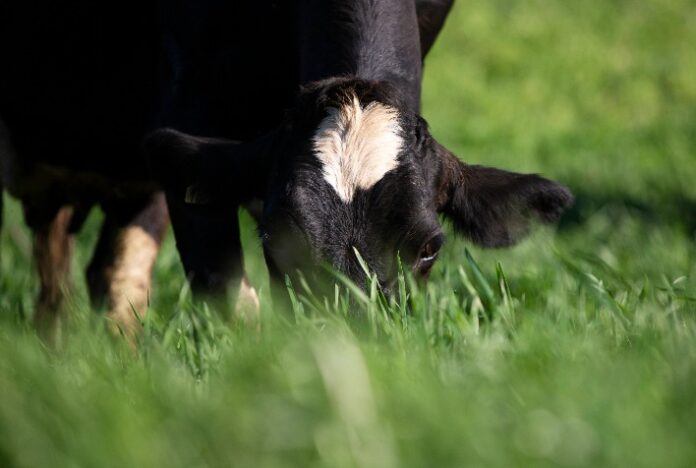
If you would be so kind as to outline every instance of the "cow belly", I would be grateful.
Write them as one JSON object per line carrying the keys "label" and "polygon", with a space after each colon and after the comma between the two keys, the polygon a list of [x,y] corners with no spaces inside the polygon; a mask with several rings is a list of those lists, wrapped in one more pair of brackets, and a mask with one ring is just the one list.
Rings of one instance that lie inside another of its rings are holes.
{"label": "cow belly", "polygon": [[148,178],[147,170],[140,146],[141,141],[150,126],[142,122],[128,122],[125,117],[120,121],[93,114],[95,120],[88,122],[86,118],[75,118],[74,114],[65,116],[65,121],[60,121],[57,116],[35,115],[9,112],[0,110],[0,118],[6,123],[2,145],[0,158],[12,161],[16,171],[26,170],[35,165],[48,165],[69,170],[88,171],[114,178],[132,179],[139,180]]}
{"label": "cow belly", "polygon": [[50,204],[58,202],[62,204],[90,206],[94,204],[111,205],[121,203],[127,203],[132,200],[138,200],[148,197],[159,190],[159,186],[154,182],[147,180],[138,180],[119,177],[110,177],[96,172],[75,170],[62,167],[43,164],[36,164],[16,166],[11,159],[0,154],[0,159],[3,163],[3,185],[14,196],[23,200],[44,201]]}

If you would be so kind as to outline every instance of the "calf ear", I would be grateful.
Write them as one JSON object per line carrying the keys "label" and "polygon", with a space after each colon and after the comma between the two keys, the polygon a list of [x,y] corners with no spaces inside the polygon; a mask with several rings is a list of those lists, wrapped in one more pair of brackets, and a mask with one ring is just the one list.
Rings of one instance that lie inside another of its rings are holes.
{"label": "calf ear", "polygon": [[465,164],[441,146],[439,150],[442,159],[440,205],[440,211],[452,220],[456,229],[462,234],[477,244],[484,247],[502,247],[515,244],[527,234],[534,221],[549,223],[557,221],[563,212],[573,201],[572,193],[564,186],[535,174],[522,174],[481,166]]}
{"label": "calf ear", "polygon": [[166,128],[157,130],[145,137],[143,144],[151,174],[157,180],[170,192],[180,193],[188,204],[207,204],[226,199],[233,199],[243,201],[256,197],[261,198],[265,191],[265,183],[274,139],[270,135],[253,142],[239,143],[230,140],[192,136],[175,130]]}

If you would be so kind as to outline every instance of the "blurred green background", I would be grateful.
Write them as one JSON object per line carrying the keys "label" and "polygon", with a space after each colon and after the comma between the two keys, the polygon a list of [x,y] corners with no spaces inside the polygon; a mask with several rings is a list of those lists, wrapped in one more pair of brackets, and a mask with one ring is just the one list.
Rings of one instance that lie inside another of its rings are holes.
{"label": "blurred green background", "polygon": [[[297,324],[289,324],[264,301],[262,331],[239,324],[227,325],[215,311],[190,301],[171,235],[158,262],[151,308],[138,355],[104,333],[99,316],[89,309],[81,272],[93,248],[101,215],[93,212],[82,235],[74,264],[76,289],[70,300],[72,319],[59,351],[45,349],[29,325],[38,284],[30,260],[31,240],[16,202],[6,198],[6,220],[0,244],[0,466],[600,466],[696,466],[696,244],[696,2],[688,0],[459,0],[425,66],[423,112],[435,136],[464,160],[524,172],[540,172],[571,187],[577,202],[557,229],[540,230],[515,249],[490,251],[477,250],[451,235],[427,287],[411,289],[411,304],[383,305],[376,297],[359,298],[361,319],[351,318],[345,301],[324,305],[310,294],[298,290]],[[267,300],[268,281],[252,223],[242,214],[250,278]]]}

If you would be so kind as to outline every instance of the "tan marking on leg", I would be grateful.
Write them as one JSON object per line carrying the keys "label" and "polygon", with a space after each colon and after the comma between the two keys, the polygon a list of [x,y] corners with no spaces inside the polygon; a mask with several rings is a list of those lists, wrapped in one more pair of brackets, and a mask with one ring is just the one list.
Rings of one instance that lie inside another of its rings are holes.
{"label": "tan marking on leg", "polygon": [[235,307],[235,318],[240,319],[246,323],[254,324],[258,324],[260,320],[260,302],[255,288],[251,285],[246,277],[243,277],[240,284],[240,287]]}
{"label": "tan marking on leg", "polygon": [[34,318],[35,324],[40,333],[50,342],[54,344],[58,340],[61,310],[65,296],[65,291],[69,288],[70,272],[70,264],[74,243],[74,236],[68,233],[73,211],[71,207],[65,206],[60,208],[53,219],[46,225],[37,229],[34,238],[34,254],[40,281],[40,291]]}
{"label": "tan marking on leg", "polygon": [[109,310],[107,314],[112,331],[124,334],[131,346],[135,346],[135,339],[141,328],[140,319],[144,319],[149,305],[152,272],[168,222],[168,215],[163,194],[154,194],[152,201],[127,225],[117,232],[113,246],[113,262],[105,268],[104,274],[106,279]]}
{"label": "tan marking on leg", "polygon": [[113,321],[114,328],[121,331],[130,339],[140,328],[140,321],[137,317],[144,318],[149,304],[149,294],[151,286],[151,274],[159,249],[159,243],[140,226],[130,226],[123,229],[117,239],[115,262],[108,273],[109,285],[109,307],[108,318]]}

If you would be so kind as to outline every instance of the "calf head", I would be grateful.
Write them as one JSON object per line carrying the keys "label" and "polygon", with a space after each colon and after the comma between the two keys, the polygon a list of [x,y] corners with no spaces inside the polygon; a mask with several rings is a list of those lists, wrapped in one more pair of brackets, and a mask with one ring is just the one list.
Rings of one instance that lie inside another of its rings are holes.
{"label": "calf head", "polygon": [[439,215],[451,220],[459,234],[484,247],[512,246],[527,233],[534,221],[554,222],[573,198],[567,188],[537,175],[525,175],[464,163],[432,138],[424,120],[404,106],[398,92],[387,83],[347,79],[330,79],[305,88],[283,126],[258,141],[245,144],[193,137],[171,130],[160,130],[148,138],[147,147],[166,188],[185,196],[190,203],[216,203],[230,206],[229,216],[235,216],[237,204],[256,197],[264,201],[259,229],[269,269],[277,279],[301,271],[312,278],[320,265],[328,264],[364,286],[364,274],[359,262],[361,256],[387,293],[398,273],[397,257],[418,276],[427,277],[445,241]]}

